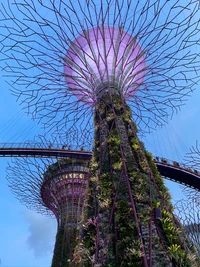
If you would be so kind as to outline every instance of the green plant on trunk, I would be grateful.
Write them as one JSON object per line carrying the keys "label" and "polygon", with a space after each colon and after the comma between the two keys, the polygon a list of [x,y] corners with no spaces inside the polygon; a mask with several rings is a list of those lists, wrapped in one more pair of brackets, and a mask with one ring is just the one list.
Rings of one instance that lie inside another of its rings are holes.
{"label": "green plant on trunk", "polygon": [[[174,221],[173,214],[163,209],[162,214],[162,219],[160,219],[161,224],[163,231],[166,244],[167,248],[168,254],[175,266],[182,266],[186,267],[195,266],[196,262],[196,257],[192,259],[190,256],[192,255],[192,254],[191,250],[186,251],[186,250],[183,246],[185,239],[186,239],[181,229],[176,226]],[[182,236],[181,240],[180,238],[180,233]]]}
{"label": "green plant on trunk", "polygon": [[[71,267],[73,266],[72,259],[72,253],[74,246],[75,248],[76,237],[76,233],[77,233],[76,229],[72,229],[67,231],[64,226],[59,228],[56,237],[56,241],[54,250],[54,254],[51,267]],[[69,245],[70,243],[70,247]]]}
{"label": "green plant on trunk", "polygon": [[[117,96],[112,96],[112,100],[106,95],[96,108],[95,122],[99,127],[95,127],[95,144],[91,169],[91,177],[89,183],[87,212],[82,226],[83,238],[81,238],[77,250],[81,256],[83,266],[108,267],[108,266],[117,267],[137,266],[142,267],[143,263],[144,252],[148,255],[150,243],[148,235],[150,234],[150,223],[154,224],[153,212],[155,207],[160,207],[163,211],[163,217],[160,221],[160,229],[163,235],[165,248],[161,245],[160,238],[155,229],[152,233],[151,245],[155,255],[158,252],[159,267],[166,266],[169,264],[169,256],[174,266],[190,266],[191,261],[189,255],[182,246],[184,239],[180,230],[174,222],[172,213],[173,209],[170,200],[170,195],[161,178],[153,161],[152,155],[145,150],[143,143],[139,142],[137,135],[137,129],[131,118],[131,109]],[[147,232],[147,237],[141,240],[138,228],[143,232]],[[134,208],[137,215],[137,221],[135,215]]]}

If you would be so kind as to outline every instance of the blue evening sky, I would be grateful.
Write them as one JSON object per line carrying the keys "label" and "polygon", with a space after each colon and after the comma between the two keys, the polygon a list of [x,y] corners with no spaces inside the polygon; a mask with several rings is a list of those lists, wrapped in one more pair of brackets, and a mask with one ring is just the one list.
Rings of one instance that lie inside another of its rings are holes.
{"label": "blue evening sky", "polygon": [[[10,191],[7,185],[5,169],[9,158],[0,158],[0,210],[1,214],[0,221],[0,257],[2,267],[46,267],[50,266],[55,238],[56,226],[55,220],[44,217],[28,210],[16,200]],[[174,116],[170,124],[158,130],[147,136],[144,140],[147,148],[155,155],[162,156],[171,159],[182,161],[185,154],[188,150],[199,138],[200,127],[199,123],[200,105],[199,106],[200,92],[198,86],[197,89],[188,101],[179,114]],[[4,81],[2,76],[0,82],[1,93],[0,102],[0,142],[23,142],[32,138],[33,130],[38,134],[38,127],[31,123],[31,119],[22,112],[11,93],[8,86]],[[181,199],[180,186],[167,181],[174,200]],[[24,127],[28,129],[27,133],[19,135]]]}
{"label": "blue evening sky", "polygon": [[[9,160],[8,158],[0,158],[0,250],[0,267],[49,267],[51,262],[56,230],[56,220],[45,217],[28,210],[17,201],[10,191],[7,185],[5,169]],[[192,145],[195,145],[196,140],[200,140],[199,136],[200,128],[199,120],[200,108],[199,102],[200,98],[200,90],[199,85],[196,90],[191,96],[186,104],[178,114],[175,114],[171,122],[166,126],[148,135],[144,140],[146,146],[153,154],[182,162],[184,156]],[[4,77],[0,73],[0,143],[9,142],[17,143],[32,139],[32,137],[42,131],[39,126],[32,122],[30,117],[26,116],[19,106],[14,96],[12,96]],[[167,182],[173,197],[174,201],[180,199],[182,196],[178,185],[171,182]]]}

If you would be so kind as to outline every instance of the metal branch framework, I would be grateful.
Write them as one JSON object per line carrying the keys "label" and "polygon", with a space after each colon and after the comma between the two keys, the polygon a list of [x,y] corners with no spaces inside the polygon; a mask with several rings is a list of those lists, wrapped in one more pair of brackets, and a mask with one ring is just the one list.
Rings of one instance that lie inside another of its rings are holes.
{"label": "metal branch framework", "polygon": [[[89,165],[90,159],[78,159],[75,154],[72,157],[64,159],[42,158],[14,158],[7,168],[7,174],[9,185],[14,193],[21,203],[27,206],[28,208],[45,215],[52,215],[56,216],[59,225],[64,223],[65,219],[61,219],[61,205],[59,205],[59,197],[72,198],[81,197],[81,192],[77,191],[78,187],[73,192],[73,186],[75,189],[76,183],[80,185],[80,190],[82,190],[82,185],[85,191],[87,184],[89,169]],[[67,181],[63,188],[67,187],[69,192],[62,196],[62,192],[58,189],[62,186],[62,181]],[[83,200],[81,200],[81,204],[83,204]],[[57,204],[53,204],[54,200]]]}
{"label": "metal branch framework", "polygon": [[75,242],[77,234],[77,229],[81,221],[82,221],[85,208],[85,196],[88,185],[89,171],[89,166],[90,160],[86,159],[79,159],[75,154],[70,158],[60,159],[54,160],[50,159],[36,158],[32,159],[28,158],[15,159],[7,169],[7,174],[9,185],[19,200],[29,208],[43,214],[50,216],[54,215],[56,217],[58,224],[58,229],[56,241],[58,244],[54,250],[54,256],[52,262],[52,266],[58,266],[58,262],[61,266],[65,266],[67,260],[73,257],[72,256],[74,247],[73,243]]}
{"label": "metal branch framework", "polygon": [[[198,253],[198,257],[200,254],[200,237],[199,233],[200,229],[200,218],[199,214],[200,206],[200,192],[190,188],[185,187],[187,188],[183,188],[184,200],[177,202],[175,206],[177,213],[178,216],[181,222],[184,227],[184,230],[189,239],[191,243],[196,249]],[[200,154],[199,143],[200,142],[196,141],[196,145],[191,147],[190,152],[186,155],[185,160],[186,164],[191,167],[198,171],[200,170]]]}
{"label": "metal branch framework", "polygon": [[191,246],[194,246],[198,253],[198,257],[200,254],[200,234],[199,236],[200,228],[200,217],[199,213],[200,205],[199,196],[200,198],[200,193],[195,191],[191,189],[183,190],[183,191],[186,195],[186,199],[184,200],[178,201],[175,206],[178,217],[181,223],[184,228],[184,231],[186,235],[187,236]]}
{"label": "metal branch framework", "polygon": [[[2,30],[1,37],[1,52],[6,63],[3,68],[14,93],[31,113],[44,123],[49,132],[59,132],[71,140],[80,144],[92,144],[94,139],[94,153],[87,196],[87,208],[84,215],[84,220],[73,251],[65,252],[65,227],[58,233],[52,266],[112,266],[143,266],[147,267],[176,266],[198,266],[197,258],[192,258],[191,251],[187,245],[184,234],[179,234],[179,225],[173,214],[169,194],[162,179],[159,175],[151,157],[137,137],[137,126],[142,131],[160,125],[182,105],[188,95],[196,86],[199,79],[197,74],[200,68],[198,48],[199,35],[199,0],[188,0],[184,6],[177,1],[142,1],[120,0],[53,1],[15,1],[2,4],[1,13]],[[63,202],[59,195],[67,197],[69,191],[66,186],[68,178],[56,174],[51,181],[44,181],[41,177],[52,165],[49,161],[42,160],[42,165],[38,165],[37,160],[27,162],[27,168],[21,161],[19,169],[11,167],[10,186],[22,202],[28,201],[30,207],[37,209],[43,204],[42,212],[46,212],[46,208],[50,208],[58,218],[63,217],[56,206],[63,208]],[[69,263],[65,260],[70,254]],[[33,189],[34,195],[30,196]],[[66,167],[62,166],[60,171]]]}
{"label": "metal branch framework", "polygon": [[44,174],[47,170],[48,167],[56,162],[56,160],[51,158],[15,158],[17,159],[12,159],[12,163],[8,167],[8,177],[9,185],[12,189],[13,193],[15,194],[17,199],[19,199],[21,203],[25,205],[30,209],[45,215],[54,215],[46,206],[41,197],[40,191],[44,180]]}
{"label": "metal branch framework", "polygon": [[190,150],[185,157],[185,161],[188,165],[197,170],[200,170],[200,150],[199,143],[200,142],[196,141],[196,145],[191,147]]}
{"label": "metal branch framework", "polygon": [[[123,1],[103,0],[97,2],[92,0],[86,1],[56,1],[52,0],[46,1],[38,0],[20,1],[14,0],[1,4],[1,40],[0,44],[2,57],[4,63],[2,68],[15,95],[34,117],[42,120],[50,131],[58,128],[69,135],[73,131],[78,132],[80,140],[85,143],[87,139],[90,144],[93,136],[92,118],[94,111],[95,101],[90,101],[95,95],[96,85],[105,86],[105,82],[111,82],[122,86],[133,112],[133,118],[142,131],[161,124],[184,104],[187,96],[195,87],[198,81],[199,61],[198,57],[199,25],[199,0],[188,0],[184,6],[177,1],[135,1],[127,0]],[[71,83],[66,84],[66,55],[70,53],[71,45],[75,39],[75,50],[79,49],[78,61],[73,61],[73,66],[74,75],[71,79]],[[105,72],[109,72],[111,64],[103,58],[100,51],[103,45],[105,50],[103,57],[114,54],[113,65],[113,71],[111,79],[106,81],[104,73],[99,73],[97,78],[93,77],[95,70],[90,67],[91,62],[93,67],[98,68],[99,64],[104,64]],[[136,40],[141,48],[140,54],[135,56],[135,60],[129,56],[124,62],[124,54],[130,54]],[[76,96],[81,90],[85,102],[90,102],[90,106],[86,105],[73,95],[70,86],[74,81],[77,91]],[[143,62],[142,73],[138,69],[136,77],[130,69]],[[88,48],[87,52],[78,42],[78,35]],[[124,37],[129,40],[127,47],[122,46]],[[107,38],[102,29],[110,28]],[[117,77],[117,71],[121,71],[121,76]],[[76,84],[81,79],[83,83]],[[102,39],[101,44],[96,40]],[[96,46],[95,52],[91,47]],[[91,33],[95,37],[91,40]],[[120,37],[119,32],[124,32]],[[117,59],[117,54],[121,50]]]}

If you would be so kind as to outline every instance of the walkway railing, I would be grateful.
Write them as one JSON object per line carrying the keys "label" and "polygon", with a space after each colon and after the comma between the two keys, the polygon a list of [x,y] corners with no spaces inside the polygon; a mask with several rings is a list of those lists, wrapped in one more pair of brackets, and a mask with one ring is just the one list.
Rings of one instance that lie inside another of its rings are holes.
{"label": "walkway railing", "polygon": [[194,169],[183,163],[180,163],[176,161],[171,160],[161,157],[156,156],[154,157],[153,158],[154,162],[157,163],[155,162],[161,163],[167,165],[173,166],[177,168],[183,169],[184,170],[195,174],[200,176],[200,172],[198,170]]}
{"label": "walkway railing", "polygon": [[[47,155],[48,153],[52,154],[51,152],[55,151],[59,152],[60,151],[62,155],[66,154],[62,152],[67,151],[85,151],[83,147],[77,148],[66,145],[60,144],[53,144],[49,142],[48,143],[30,142],[24,142],[22,143],[0,143],[0,156],[9,156],[7,155],[12,156],[12,152],[15,157],[18,150],[19,154],[18,156],[20,156],[20,151],[25,151],[26,150],[30,152],[32,148],[33,149],[35,155],[38,150],[38,154],[41,151],[45,152],[43,151],[47,150]],[[170,165],[176,167],[176,168],[180,168],[193,173],[200,175],[200,171],[194,169],[183,163],[181,163],[161,157],[155,156],[153,159],[155,163],[158,162],[166,165]],[[88,152],[92,154],[92,152],[86,151]],[[24,154],[23,152],[21,153]]]}
{"label": "walkway railing", "polygon": [[75,150],[73,149],[69,146],[68,147],[63,145],[60,148],[57,144],[55,148],[53,145],[49,144],[45,146],[43,144],[35,143],[22,143],[24,144],[18,143],[19,144],[13,143],[4,143],[3,146],[0,142],[0,157],[27,157],[31,156],[33,157],[37,156],[46,157],[70,157],[85,158],[89,159],[93,156],[91,151],[85,151],[83,147],[80,148]]}
{"label": "walkway railing", "polygon": [[0,143],[0,149],[5,149],[5,148],[9,149],[16,148],[51,148],[64,149],[62,148],[72,149],[71,146],[64,145],[60,144],[53,144],[49,142],[47,143],[31,142],[25,142],[21,143]]}
{"label": "walkway railing", "polygon": [[[50,144],[45,147],[40,143],[11,143],[1,144],[0,142],[0,157],[47,157],[70,158],[88,159],[89,161],[92,157],[92,151],[85,151],[84,148],[80,148],[80,150],[75,150],[65,146],[54,148]],[[154,157],[153,159],[161,175],[169,179],[180,183],[196,189],[200,191],[200,171],[198,171],[176,161],[170,160],[160,157]]]}

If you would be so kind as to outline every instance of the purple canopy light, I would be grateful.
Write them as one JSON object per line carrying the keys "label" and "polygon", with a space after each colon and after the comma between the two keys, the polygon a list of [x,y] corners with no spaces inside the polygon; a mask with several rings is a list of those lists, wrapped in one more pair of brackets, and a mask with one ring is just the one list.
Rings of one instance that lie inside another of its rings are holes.
{"label": "purple canopy light", "polygon": [[144,53],[134,37],[126,32],[121,28],[116,28],[108,26],[102,26],[85,31],[71,43],[66,55],[65,62],[64,71],[69,90],[80,100],[90,105],[95,105],[99,92],[105,89],[114,88],[126,99],[130,98],[136,91],[143,82],[146,67],[145,62]]}

